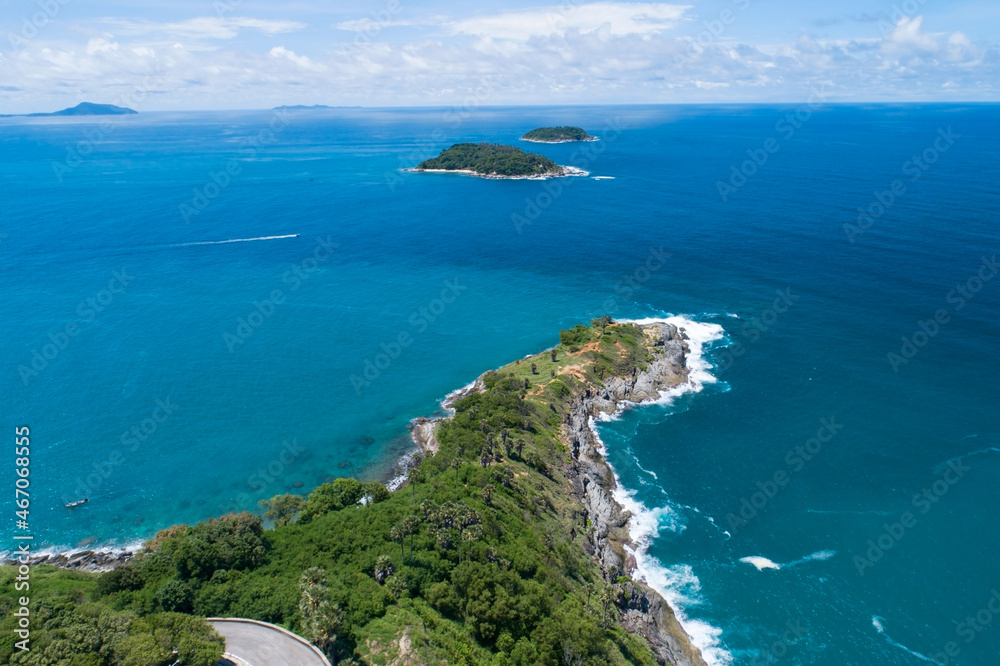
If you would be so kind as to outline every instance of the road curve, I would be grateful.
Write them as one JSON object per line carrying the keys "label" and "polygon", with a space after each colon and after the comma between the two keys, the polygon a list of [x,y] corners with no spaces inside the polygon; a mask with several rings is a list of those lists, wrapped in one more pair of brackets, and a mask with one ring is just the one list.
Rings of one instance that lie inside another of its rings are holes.
{"label": "road curve", "polygon": [[229,618],[207,618],[208,623],[226,640],[225,653],[230,657],[229,661],[243,666],[240,661],[250,666],[331,666],[329,662],[318,649],[303,639],[282,628],[266,623],[252,620]]}

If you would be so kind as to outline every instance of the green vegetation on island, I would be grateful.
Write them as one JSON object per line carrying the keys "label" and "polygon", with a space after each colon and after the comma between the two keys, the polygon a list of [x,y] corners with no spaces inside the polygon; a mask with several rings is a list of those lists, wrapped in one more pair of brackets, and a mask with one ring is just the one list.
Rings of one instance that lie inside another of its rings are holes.
{"label": "green vegetation on island", "polygon": [[550,127],[538,128],[530,131],[521,137],[521,140],[537,142],[554,143],[584,141],[591,141],[596,139],[581,128],[569,126],[561,126],[559,127]]}
{"label": "green vegetation on island", "polygon": [[485,143],[458,143],[442,151],[438,157],[425,160],[417,166],[417,170],[470,171],[480,175],[490,176],[511,177],[540,176],[559,173],[561,169],[555,162],[543,156],[526,152],[515,146]]}
{"label": "green vegetation on island", "polygon": [[436,452],[428,451],[410,471],[409,486],[390,494],[381,483],[342,478],[318,487],[306,497],[284,494],[261,503],[272,529],[264,529],[261,517],[245,513],[161,531],[130,561],[100,576],[38,565],[31,577],[31,653],[14,649],[15,567],[1,567],[0,662],[44,666],[164,666],[178,660],[187,666],[208,666],[219,654],[213,632],[193,629],[199,617],[244,617],[282,625],[312,641],[342,665],[395,664],[526,666],[657,664],[647,640],[625,631],[616,619],[629,605],[630,581],[618,571],[607,575],[593,554],[594,527],[570,477],[574,458],[562,435],[576,401],[613,379],[632,377],[657,354],[638,325],[614,323],[605,317],[560,333],[560,345],[481,376],[478,386],[453,402],[454,416],[435,423]]}

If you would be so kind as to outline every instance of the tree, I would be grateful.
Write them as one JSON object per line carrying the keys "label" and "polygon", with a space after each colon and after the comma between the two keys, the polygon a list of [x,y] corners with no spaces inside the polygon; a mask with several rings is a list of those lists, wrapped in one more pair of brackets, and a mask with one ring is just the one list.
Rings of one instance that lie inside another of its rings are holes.
{"label": "tree", "polygon": [[310,567],[304,571],[300,577],[300,590],[299,611],[302,623],[302,632],[304,637],[325,652],[330,653],[335,645],[338,633],[343,622],[343,613],[338,605],[331,599],[325,571],[318,567]]}
{"label": "tree", "polygon": [[309,495],[307,503],[302,512],[303,516],[317,517],[333,511],[356,506],[365,494],[366,489],[364,484],[354,478],[338,478],[332,483],[325,483],[319,486]]}
{"label": "tree", "polygon": [[603,332],[606,327],[613,323],[613,319],[609,316],[606,315],[599,318],[592,319],[590,323],[592,328],[600,328]]}
{"label": "tree", "polygon": [[363,490],[362,498],[367,506],[381,502],[388,498],[390,494],[385,485],[376,481],[371,481],[363,484],[362,492]]}
{"label": "tree", "polygon": [[282,495],[277,495],[269,499],[260,501],[259,504],[265,508],[264,516],[273,522],[276,527],[280,527],[292,522],[296,515],[302,510],[307,501],[300,495],[295,495],[287,493]]}
{"label": "tree", "polygon": [[166,583],[156,594],[156,600],[159,607],[168,612],[190,613],[193,609],[194,594],[190,586],[186,583],[180,580],[175,579]]}
{"label": "tree", "polygon": [[401,560],[404,555],[403,547],[406,537],[410,536],[410,561],[412,561],[413,545],[413,536],[417,529],[420,523],[420,519],[415,514],[404,518],[394,525],[390,531],[390,538],[401,545]]}
{"label": "tree", "polygon": [[391,558],[385,555],[380,555],[376,560],[373,571],[376,581],[380,584],[384,583],[387,577],[391,575],[394,571],[394,566]]}
{"label": "tree", "polygon": [[423,480],[424,476],[424,473],[420,465],[422,461],[422,456],[416,455],[413,460],[413,465],[407,472],[407,476],[411,490],[411,494],[412,502],[415,503],[415,488],[417,483]]}

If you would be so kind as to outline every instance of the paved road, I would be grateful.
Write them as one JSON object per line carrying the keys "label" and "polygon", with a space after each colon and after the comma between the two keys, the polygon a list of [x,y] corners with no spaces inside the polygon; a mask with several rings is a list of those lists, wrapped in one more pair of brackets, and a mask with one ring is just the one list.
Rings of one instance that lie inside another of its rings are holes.
{"label": "paved road", "polygon": [[313,647],[305,641],[271,625],[244,620],[210,619],[209,622],[226,641],[225,652],[241,659],[251,666],[330,666],[329,662]]}

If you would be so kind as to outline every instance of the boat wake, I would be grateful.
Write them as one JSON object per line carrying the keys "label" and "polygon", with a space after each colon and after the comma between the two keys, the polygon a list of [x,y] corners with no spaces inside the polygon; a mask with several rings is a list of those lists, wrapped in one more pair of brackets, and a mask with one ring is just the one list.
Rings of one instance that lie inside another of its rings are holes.
{"label": "boat wake", "polygon": [[761,571],[768,569],[778,570],[790,568],[801,564],[813,561],[822,561],[827,560],[836,555],[836,551],[830,550],[824,550],[815,552],[809,555],[789,563],[783,564],[776,563],[768,558],[761,556],[749,556],[740,558],[740,562],[749,564]]}
{"label": "boat wake", "polygon": [[923,654],[910,649],[894,640],[886,633],[883,625],[884,619],[878,616],[872,616],[872,623],[878,633],[884,637],[890,645],[908,653],[912,656],[924,661],[936,664],[940,663],[939,662]]}
{"label": "boat wake", "polygon": [[298,237],[300,234],[288,234],[281,235],[247,238],[230,239],[215,241],[199,241],[173,244],[167,247],[181,247],[205,245],[212,245],[233,243],[242,242],[248,242],[270,240],[293,238]]}

